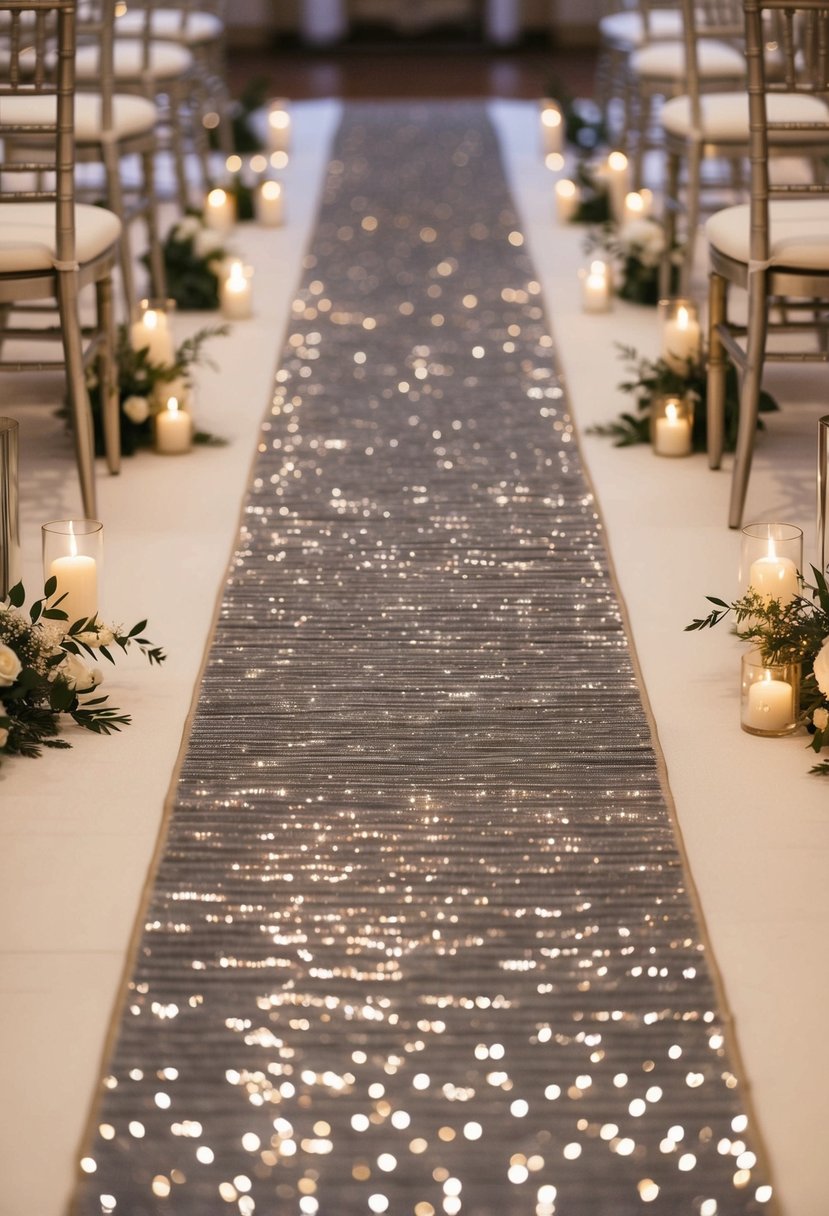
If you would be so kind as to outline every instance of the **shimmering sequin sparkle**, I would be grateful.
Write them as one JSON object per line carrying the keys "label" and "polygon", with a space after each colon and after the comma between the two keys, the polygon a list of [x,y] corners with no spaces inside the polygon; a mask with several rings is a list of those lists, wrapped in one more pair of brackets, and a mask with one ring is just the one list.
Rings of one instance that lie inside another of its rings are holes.
{"label": "shimmering sequin sparkle", "polygon": [[755,1156],[664,797],[592,502],[554,365],[540,294],[482,106],[348,106],[260,441],[244,519],[116,1047],[102,1091],[96,1140],[85,1149],[77,1213],[153,1214],[500,1216],[729,1216],[760,1211],[771,1195]]}

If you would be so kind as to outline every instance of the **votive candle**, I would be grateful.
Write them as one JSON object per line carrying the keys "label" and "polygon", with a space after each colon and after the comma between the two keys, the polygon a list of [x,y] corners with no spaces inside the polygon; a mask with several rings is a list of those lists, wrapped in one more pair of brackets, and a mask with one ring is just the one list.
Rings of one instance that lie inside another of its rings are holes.
{"label": "votive candle", "polygon": [[158,366],[171,366],[175,361],[175,352],[173,339],[166,311],[146,300],[139,303],[137,319],[132,323],[130,333],[133,350],[146,349],[149,362]]}
{"label": "votive candle", "polygon": [[222,315],[229,319],[238,320],[250,318],[252,311],[252,269],[243,265],[241,261],[236,260],[231,263],[227,276],[220,285],[220,303]]}
{"label": "votive candle", "polygon": [[231,194],[221,188],[210,190],[206,197],[203,215],[205,226],[210,229],[222,233],[230,232],[235,225],[236,217],[235,200]]}
{"label": "votive candle", "polygon": [[273,227],[281,226],[283,222],[283,191],[280,183],[272,180],[266,180],[257,188],[255,205],[258,222],[264,226]]}
{"label": "votive candle", "polygon": [[169,397],[165,407],[155,415],[155,450],[162,454],[183,454],[190,451],[192,444],[192,423],[189,413],[180,407],[177,397]]}

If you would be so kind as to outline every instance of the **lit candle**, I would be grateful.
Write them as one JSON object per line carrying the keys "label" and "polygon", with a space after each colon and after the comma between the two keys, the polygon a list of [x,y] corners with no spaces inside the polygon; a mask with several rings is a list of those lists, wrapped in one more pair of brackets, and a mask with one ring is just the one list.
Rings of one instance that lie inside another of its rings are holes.
{"label": "lit candle", "polygon": [[663,358],[670,368],[679,374],[686,373],[689,361],[696,362],[699,357],[701,341],[700,324],[685,305],[680,305],[677,309],[675,317],[665,321],[663,332]]}
{"label": "lit candle", "polygon": [[70,626],[80,619],[86,620],[96,616],[98,608],[97,564],[93,557],[78,553],[77,543],[74,533],[70,530],[67,537],[70,552],[51,561],[49,575],[56,578],[57,584],[55,599],[64,596],[63,600],[57,607],[65,612]]}
{"label": "lit candle", "polygon": [[655,419],[653,452],[663,456],[688,456],[692,450],[692,433],[691,420],[681,411],[680,403],[666,402],[664,415]]}
{"label": "lit candle", "polygon": [[557,105],[547,103],[541,111],[541,131],[542,149],[544,156],[561,153],[562,149],[564,127],[562,114]]}
{"label": "lit candle", "polygon": [[283,194],[281,184],[271,179],[263,182],[256,192],[256,213],[258,222],[264,226],[273,227],[280,226],[283,222]]}
{"label": "lit candle", "polygon": [[290,145],[291,119],[284,103],[273,103],[268,113],[268,144],[270,152],[287,152]]}
{"label": "lit candle", "polygon": [[219,188],[210,191],[206,197],[203,218],[206,227],[218,232],[227,233],[233,228],[236,219],[234,198],[223,189]]}
{"label": "lit candle", "polygon": [[626,193],[624,201],[624,217],[626,221],[648,217],[651,213],[653,202],[653,192],[645,188],[640,191]]}
{"label": "lit candle", "polygon": [[777,599],[784,605],[790,602],[799,592],[797,570],[794,562],[789,558],[778,556],[775,549],[774,540],[770,539],[768,543],[768,553],[751,563],[749,574],[749,589],[755,591],[767,604],[773,599]]}
{"label": "lit candle", "polygon": [[568,179],[560,179],[555,186],[556,211],[559,222],[566,223],[574,216],[578,209],[580,198],[579,189],[576,183]]}
{"label": "lit candle", "polygon": [[609,154],[603,173],[607,188],[611,214],[619,223],[623,220],[625,213],[625,199],[629,191],[629,174],[628,159],[622,152],[614,151]]}
{"label": "lit candle", "polygon": [[773,679],[771,671],[766,671],[762,679],[751,684],[748,689],[748,697],[743,709],[742,724],[750,729],[772,733],[786,730],[794,722],[794,688],[788,681]]}
{"label": "lit candle", "polygon": [[173,340],[169,327],[168,318],[164,310],[142,305],[139,317],[131,326],[131,341],[134,350],[147,349],[149,362],[158,366],[171,366],[175,361],[175,354]]}
{"label": "lit candle", "polygon": [[224,281],[220,285],[220,302],[222,315],[229,319],[238,320],[250,318],[252,310],[252,271],[250,267],[246,267],[239,261],[233,261],[230,265],[229,271]]}
{"label": "lit candle", "polygon": [[164,454],[182,454],[190,451],[192,440],[192,422],[186,410],[180,408],[177,398],[171,396],[167,402],[165,408],[155,415],[155,451]]}
{"label": "lit candle", "polygon": [[595,313],[608,311],[611,301],[610,278],[608,266],[604,261],[596,260],[591,263],[589,271],[582,273],[582,305],[585,312]]}

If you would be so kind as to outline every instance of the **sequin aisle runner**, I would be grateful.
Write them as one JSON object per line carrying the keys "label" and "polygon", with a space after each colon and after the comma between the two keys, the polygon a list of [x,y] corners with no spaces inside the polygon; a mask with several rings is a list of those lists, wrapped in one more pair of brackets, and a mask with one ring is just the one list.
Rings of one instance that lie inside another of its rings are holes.
{"label": "sequin aisle runner", "polygon": [[660,780],[594,508],[554,367],[552,342],[489,120],[480,104],[347,106],[256,461],[244,518],[112,1060],[75,1212],[132,1216],[295,1216],[628,1216],[732,1216],[764,1210],[769,1190],[758,1170]]}

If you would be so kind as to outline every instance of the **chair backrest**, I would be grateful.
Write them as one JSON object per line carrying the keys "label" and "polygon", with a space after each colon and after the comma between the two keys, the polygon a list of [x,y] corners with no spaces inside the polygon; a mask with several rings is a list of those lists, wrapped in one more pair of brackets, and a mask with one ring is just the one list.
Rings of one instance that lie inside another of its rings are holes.
{"label": "chair backrest", "polygon": [[699,65],[699,44],[702,39],[727,43],[742,50],[744,43],[744,18],[741,0],[682,0],[683,36],[685,48],[685,93],[690,98],[692,126],[699,131],[702,127],[699,97],[704,90]]}
{"label": "chair backrest", "polygon": [[[75,168],[74,131],[74,73],[76,22],[76,0],[0,0],[3,69],[0,73],[0,138],[3,150],[0,162],[0,204],[11,202],[51,202],[55,204],[57,263],[71,265],[75,260],[74,176]],[[18,110],[12,109],[8,118],[4,118],[3,98],[16,95],[53,98],[55,103],[39,109],[36,120],[21,121]],[[24,136],[36,136],[35,145],[25,160],[15,159],[11,149]],[[37,154],[40,146],[45,150],[42,157]]]}
{"label": "chair backrest", "polygon": [[821,99],[829,98],[829,11],[824,0],[744,0],[744,10],[749,102],[749,140],[751,175],[751,260],[758,263],[766,262],[769,255],[768,203],[775,198],[804,198],[829,195],[829,181],[816,179],[794,158],[781,163],[792,166],[789,173],[770,177],[768,165],[770,143],[786,138],[793,142],[822,139],[829,145],[829,111],[817,105],[814,119],[805,117],[799,110],[797,120],[769,119],[768,98],[773,95]]}

